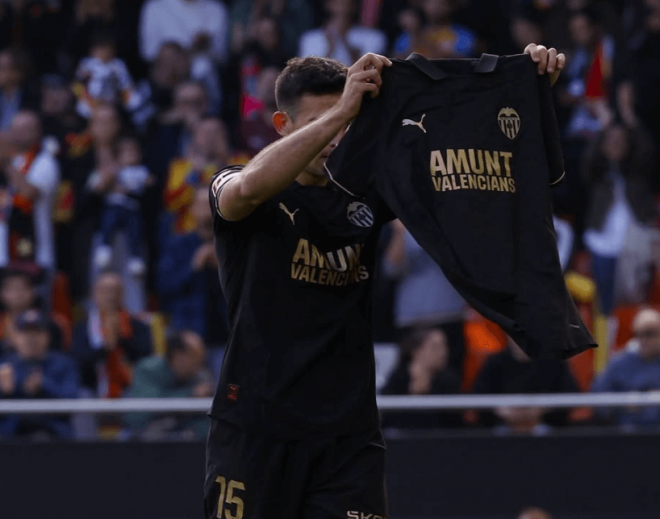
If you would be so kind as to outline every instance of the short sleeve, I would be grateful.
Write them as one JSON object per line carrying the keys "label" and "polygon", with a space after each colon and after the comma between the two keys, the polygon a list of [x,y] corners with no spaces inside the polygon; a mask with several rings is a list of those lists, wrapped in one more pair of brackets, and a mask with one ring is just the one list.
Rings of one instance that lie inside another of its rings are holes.
{"label": "short sleeve", "polygon": [[222,214],[218,205],[218,199],[222,190],[230,180],[240,174],[244,166],[240,165],[234,165],[222,169],[213,176],[209,189],[209,200],[214,216],[218,216],[224,220],[229,221]]}

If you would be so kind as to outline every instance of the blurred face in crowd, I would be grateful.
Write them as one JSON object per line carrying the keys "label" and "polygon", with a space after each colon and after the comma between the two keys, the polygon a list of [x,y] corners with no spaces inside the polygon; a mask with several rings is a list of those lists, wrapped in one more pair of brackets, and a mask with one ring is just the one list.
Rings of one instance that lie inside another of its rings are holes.
{"label": "blurred face in crowd", "polygon": [[415,362],[420,362],[432,371],[440,371],[446,367],[448,360],[449,351],[445,334],[439,330],[432,330],[426,336],[421,344],[414,350],[412,355]]}
{"label": "blurred face in crowd", "polygon": [[213,236],[213,218],[209,202],[208,189],[207,187],[203,187],[196,190],[191,210],[192,215],[195,220],[197,233],[204,242],[212,240]]}
{"label": "blurred face in crowd", "polygon": [[512,19],[511,24],[511,33],[515,43],[519,49],[523,50],[527,45],[531,43],[543,41],[543,32],[540,26],[535,23],[531,20],[519,16]]}
{"label": "blurred face in crowd", "polygon": [[546,512],[540,509],[536,508],[531,508],[523,511],[517,519],[552,519],[552,517]]}
{"label": "blurred face in crowd", "polygon": [[182,351],[174,351],[170,357],[170,367],[178,381],[183,381],[188,380],[194,377],[198,372],[202,366],[205,358],[205,346],[201,337],[193,332],[187,331],[182,333],[182,337],[186,348]]}
{"label": "blurred face in crowd", "polygon": [[10,134],[13,144],[19,152],[25,152],[29,150],[40,143],[42,130],[40,120],[36,113],[29,111],[21,111],[17,113],[12,122],[10,130]]}
{"label": "blurred face in crowd", "polygon": [[187,79],[190,67],[188,57],[183,49],[176,45],[172,44],[165,44],[161,46],[153,67],[152,75],[154,82],[163,88],[171,89]]}
{"label": "blurred face in crowd", "polygon": [[261,18],[255,25],[256,37],[262,48],[272,52],[278,50],[279,40],[277,22],[271,18]]}
{"label": "blurred face in crowd", "polygon": [[20,313],[25,311],[30,308],[35,298],[35,293],[33,285],[27,276],[17,275],[9,276],[4,279],[0,288],[0,298],[5,309],[11,313]]}
{"label": "blurred face in crowd", "polygon": [[99,105],[94,111],[90,119],[90,132],[94,141],[98,145],[105,146],[113,144],[120,130],[120,123],[119,116],[115,108],[109,105]]}
{"label": "blurred face in crowd", "polygon": [[583,14],[579,13],[572,16],[569,21],[569,28],[572,41],[579,46],[589,46],[595,38],[596,32],[596,28],[592,21],[586,16]]}
{"label": "blurred face in crowd", "polygon": [[654,310],[646,309],[637,314],[633,322],[633,332],[635,337],[639,343],[639,352],[640,356],[646,359],[654,359],[660,356],[660,313]]}
{"label": "blurred face in crowd", "polygon": [[626,129],[620,125],[615,125],[608,128],[605,133],[602,145],[602,152],[609,161],[616,162],[621,162],[627,155],[629,151],[629,144],[628,135]]}
{"label": "blurred face in crowd", "polygon": [[174,102],[175,110],[180,113],[183,122],[189,130],[192,130],[197,122],[204,116],[208,108],[208,101],[204,89],[201,85],[194,83],[186,83],[179,86],[175,91]]}
{"label": "blurred face in crowd", "polygon": [[348,20],[352,18],[354,12],[355,6],[354,0],[326,0],[325,5],[326,10],[332,17],[336,18],[340,18]]}
{"label": "blurred face in crowd", "polygon": [[0,88],[4,89],[9,88],[16,88],[21,84],[24,78],[11,53],[7,51],[3,52],[0,52]]}
{"label": "blurred face in crowd", "polygon": [[25,330],[16,330],[13,339],[13,345],[20,358],[27,360],[38,360],[43,358],[47,354],[50,341],[50,334],[47,329],[35,328],[30,328]]}
{"label": "blurred face in crowd", "polygon": [[193,139],[193,146],[196,152],[206,157],[210,160],[216,160],[222,162],[226,162],[229,148],[225,126],[219,119],[213,118],[208,118],[199,122],[195,128]]}
{"label": "blurred face in crowd", "polygon": [[114,45],[110,43],[106,43],[102,44],[98,44],[94,46],[90,49],[90,55],[104,63],[108,63],[112,61],[116,56],[116,50]]}
{"label": "blurred face in crowd", "polygon": [[142,155],[140,145],[136,139],[130,138],[124,138],[118,144],[118,159],[121,166],[123,167],[140,165],[142,161]]}
{"label": "blurred face in crowd", "polygon": [[65,114],[71,105],[73,98],[73,94],[70,88],[65,85],[61,86],[43,86],[42,91],[41,112],[46,116],[56,117]]}
{"label": "blurred face in crowd", "polygon": [[78,0],[78,11],[83,11],[87,14],[96,17],[105,17],[111,15],[113,11],[115,0]]}
{"label": "blurred face in crowd", "polygon": [[452,0],[423,0],[422,4],[422,8],[425,14],[430,21],[436,23],[447,19],[452,13],[453,9]]}
{"label": "blurred face in crowd", "polygon": [[[321,117],[338,103],[341,93],[319,95],[305,94],[298,100],[293,114],[276,112],[273,117],[275,127],[280,135],[287,135],[307,125]],[[326,182],[327,178],[324,165],[332,151],[334,150],[345,133],[345,129],[340,131],[319,155],[305,168],[304,173],[316,182]]]}
{"label": "blurred face in crowd", "polygon": [[276,108],[275,87],[276,81],[279,75],[279,70],[273,67],[269,67],[262,70],[258,78],[257,89],[257,97],[262,100],[269,109],[275,110]]}
{"label": "blurred face in crowd", "polygon": [[123,305],[123,287],[121,277],[115,273],[105,273],[100,276],[96,282],[93,292],[94,303],[100,312],[114,312],[121,309]]}

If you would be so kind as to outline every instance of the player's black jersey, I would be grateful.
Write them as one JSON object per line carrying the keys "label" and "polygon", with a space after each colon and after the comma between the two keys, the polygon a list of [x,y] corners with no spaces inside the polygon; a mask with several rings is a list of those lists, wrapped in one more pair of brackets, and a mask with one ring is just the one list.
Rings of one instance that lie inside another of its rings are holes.
{"label": "player's black jersey", "polygon": [[210,200],[214,213],[215,241],[222,287],[227,301],[230,339],[211,412],[212,416],[252,429],[292,438],[318,434],[328,436],[361,431],[378,425],[376,402],[371,310],[371,290],[376,242],[384,213],[368,199],[356,201],[332,184],[328,187],[304,186],[295,182],[242,221],[230,222],[218,215],[215,196],[233,176],[241,174],[239,166],[223,170],[215,176],[211,186]]}
{"label": "player's black jersey", "polygon": [[569,357],[595,345],[566,290],[559,262],[550,205],[550,185],[562,179],[564,169],[548,76],[539,77],[529,55],[499,57],[487,55],[478,60],[427,60],[418,54],[404,60],[394,60],[394,65],[383,72],[383,86],[377,99],[365,99],[360,113],[326,164],[330,175],[336,183],[357,198],[375,190],[444,271],[450,281],[467,301],[486,317],[498,323],[532,357]]}

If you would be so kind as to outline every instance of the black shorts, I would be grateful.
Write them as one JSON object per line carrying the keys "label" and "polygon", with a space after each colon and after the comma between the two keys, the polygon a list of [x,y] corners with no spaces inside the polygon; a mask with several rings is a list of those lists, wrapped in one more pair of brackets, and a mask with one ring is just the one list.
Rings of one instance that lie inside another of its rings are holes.
{"label": "black shorts", "polygon": [[244,431],[231,424],[212,419],[207,444],[207,465],[204,506],[206,519],[364,519],[385,519],[389,518],[385,486],[385,445],[380,431],[373,431],[366,434],[325,439],[285,440]]}

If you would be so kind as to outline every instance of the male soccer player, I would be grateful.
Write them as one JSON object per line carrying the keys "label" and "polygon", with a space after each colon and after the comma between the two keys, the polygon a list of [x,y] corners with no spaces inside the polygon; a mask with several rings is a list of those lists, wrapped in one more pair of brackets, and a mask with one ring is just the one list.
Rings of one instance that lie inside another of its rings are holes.
{"label": "male soccer player", "polygon": [[[392,63],[385,57],[368,53],[347,70],[336,61],[317,57],[291,60],[278,79],[275,90],[278,110],[273,117],[274,128],[284,137],[261,152],[245,168],[230,167],[215,175],[210,190],[216,246],[231,332],[220,381],[211,410],[212,421],[208,439],[205,508],[207,518],[246,519],[380,519],[388,517],[384,479],[385,451],[376,404],[371,314],[371,286],[374,270],[376,241],[382,224],[393,217],[374,195],[358,203],[328,183],[322,166],[359,110],[364,94],[378,95],[382,69]],[[532,45],[527,49],[541,72],[555,73],[564,66],[564,58],[553,49]]]}

